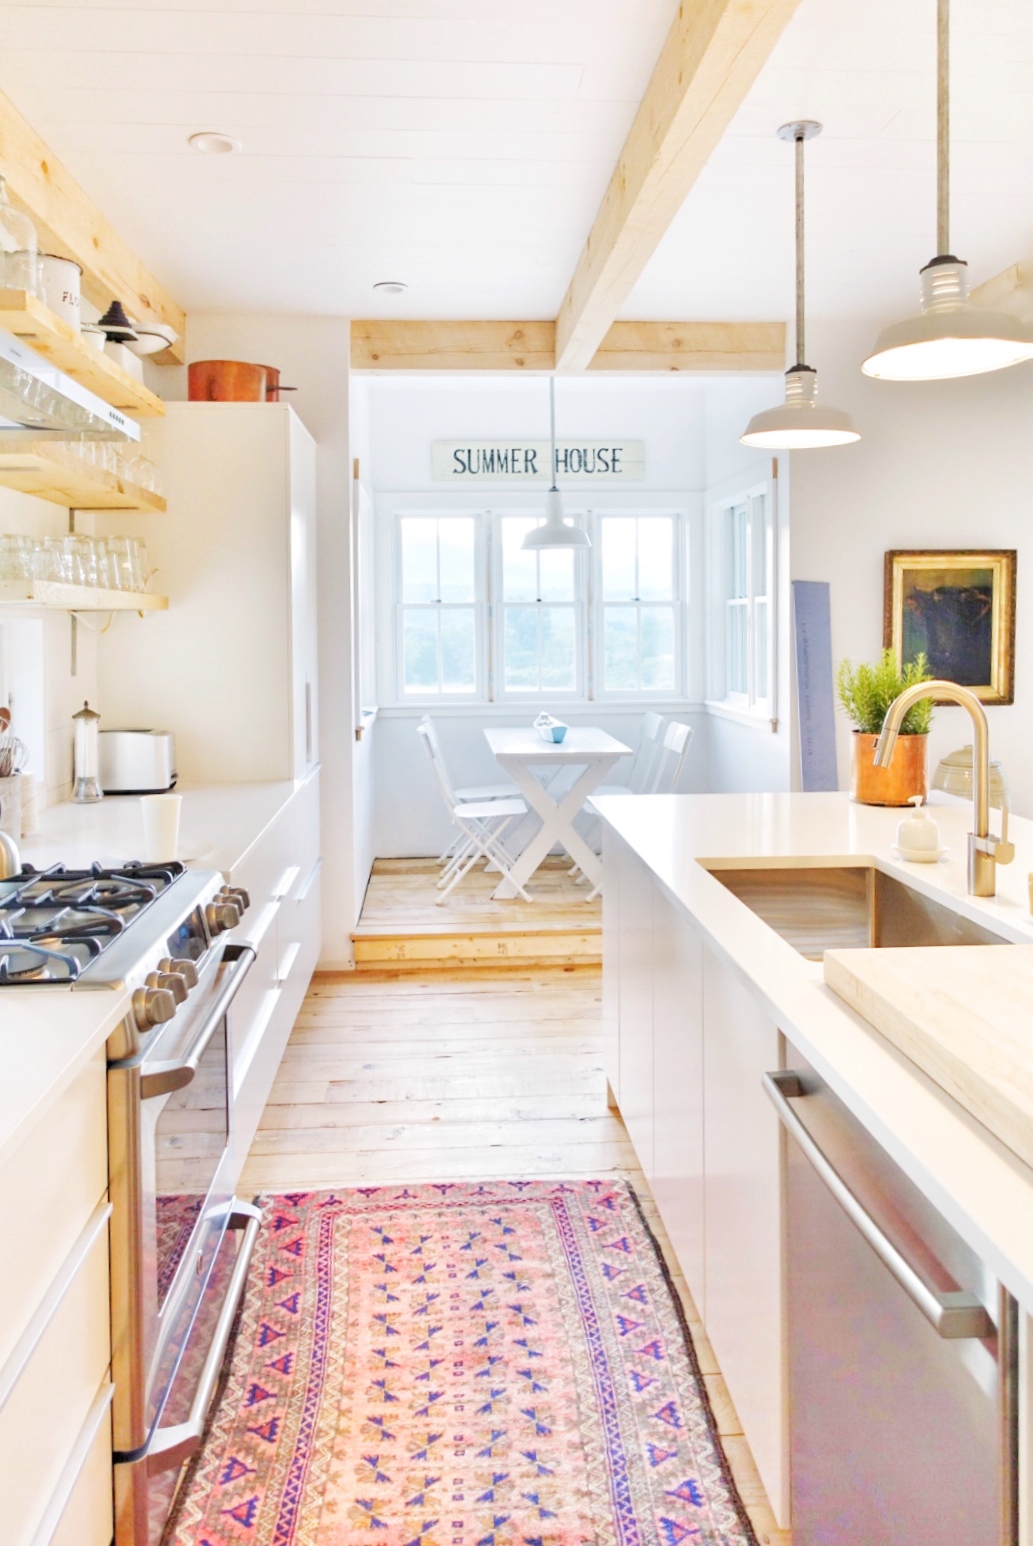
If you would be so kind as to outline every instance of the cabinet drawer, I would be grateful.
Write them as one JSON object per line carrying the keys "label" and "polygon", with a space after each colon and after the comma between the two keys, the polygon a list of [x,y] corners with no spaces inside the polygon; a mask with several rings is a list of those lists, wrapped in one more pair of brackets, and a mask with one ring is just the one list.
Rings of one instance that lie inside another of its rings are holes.
{"label": "cabinet drawer", "polygon": [[102,1230],[66,1293],[0,1413],[0,1473],[3,1477],[3,1539],[6,1546],[28,1546],[58,1486],[92,1407],[106,1378],[110,1358],[107,1230]]}
{"label": "cabinet drawer", "polygon": [[103,1047],[34,1128],[0,1172],[0,1237],[12,1252],[17,1251],[18,1269],[0,1272],[0,1369],[7,1359],[107,1188],[106,1078]]}
{"label": "cabinet drawer", "polygon": [[283,903],[279,932],[280,982],[283,989],[283,1010],[289,1034],[305,996],[320,953],[322,933],[321,886],[321,872],[318,859],[303,881],[300,895]]}
{"label": "cabinet drawer", "polygon": [[295,825],[295,859],[300,869],[299,885],[303,883],[304,877],[309,874],[321,851],[320,810],[320,779],[318,769],[299,787],[293,802]]}
{"label": "cabinet drawer", "polygon": [[[104,1405],[98,1424],[95,1410],[87,1417],[87,1429],[95,1425],[95,1431],[53,1534],[40,1546],[110,1546],[113,1530],[112,1467],[112,1441],[109,1388],[98,1395],[97,1402]],[[80,1457],[74,1456],[73,1467]]]}

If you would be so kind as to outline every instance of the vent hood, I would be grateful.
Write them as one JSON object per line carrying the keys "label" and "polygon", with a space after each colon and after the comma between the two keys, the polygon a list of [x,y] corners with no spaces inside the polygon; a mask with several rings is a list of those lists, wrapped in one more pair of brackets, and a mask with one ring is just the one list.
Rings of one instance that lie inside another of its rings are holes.
{"label": "vent hood", "polygon": [[9,333],[0,329],[0,450],[17,447],[22,442],[43,439],[140,441],[140,426]]}

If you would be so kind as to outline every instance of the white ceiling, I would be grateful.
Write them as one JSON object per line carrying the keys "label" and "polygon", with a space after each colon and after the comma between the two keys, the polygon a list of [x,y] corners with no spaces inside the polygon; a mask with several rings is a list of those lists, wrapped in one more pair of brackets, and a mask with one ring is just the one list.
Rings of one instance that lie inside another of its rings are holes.
{"label": "white ceiling", "polygon": [[[109,4],[31,2],[0,6],[0,84],[186,309],[311,312],[350,315],[543,317],[555,314],[675,9],[676,0],[110,0]],[[626,317],[788,317],[792,298],[792,150],[773,135],[786,118],[818,117],[826,132],[808,147],[809,311],[815,316],[893,317],[913,307],[917,268],[933,254],[933,0],[805,0],[625,307]],[[1029,0],[954,0],[954,248],[969,260],[973,284],[1033,252],[1033,3]],[[199,128],[230,131],[244,144],[238,156],[206,158],[187,148],[186,136]],[[400,300],[374,297],[372,283],[397,277],[411,286]]]}

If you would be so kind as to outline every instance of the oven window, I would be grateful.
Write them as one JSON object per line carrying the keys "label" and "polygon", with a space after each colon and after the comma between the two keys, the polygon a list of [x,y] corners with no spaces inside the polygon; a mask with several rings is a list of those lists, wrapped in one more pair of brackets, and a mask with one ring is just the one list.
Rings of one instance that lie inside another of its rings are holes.
{"label": "oven window", "polygon": [[202,958],[208,946],[208,941],[204,923],[200,909],[195,909],[179,926],[166,942],[168,955],[173,959],[186,959],[196,962]]}
{"label": "oven window", "polygon": [[224,1155],[229,1136],[227,1048],[227,1023],[225,1015],[206,1046],[193,1081],[168,1095],[157,1121],[155,1137],[157,1262],[157,1299],[159,1311],[166,1299]]}

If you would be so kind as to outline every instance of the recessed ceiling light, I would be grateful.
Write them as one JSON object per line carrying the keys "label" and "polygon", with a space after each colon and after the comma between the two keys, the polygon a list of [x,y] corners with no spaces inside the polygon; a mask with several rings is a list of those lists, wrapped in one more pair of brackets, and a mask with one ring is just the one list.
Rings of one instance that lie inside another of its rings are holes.
{"label": "recessed ceiling light", "polygon": [[240,141],[231,135],[218,131],[201,131],[188,136],[188,144],[194,149],[202,153],[216,155],[223,155],[239,151],[241,147]]}
{"label": "recessed ceiling light", "polygon": [[404,293],[408,287],[405,282],[397,281],[382,281],[374,283],[373,290],[379,293],[391,295],[398,295]]}

